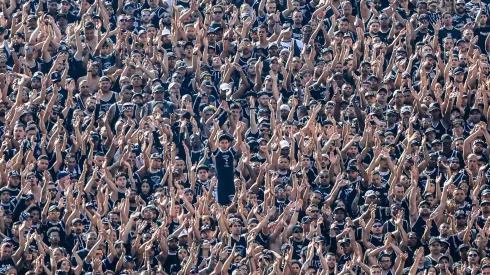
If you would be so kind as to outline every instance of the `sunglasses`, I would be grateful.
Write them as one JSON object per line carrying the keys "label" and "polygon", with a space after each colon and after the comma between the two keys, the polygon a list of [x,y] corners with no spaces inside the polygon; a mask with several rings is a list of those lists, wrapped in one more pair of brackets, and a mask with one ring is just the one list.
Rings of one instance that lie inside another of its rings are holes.
{"label": "sunglasses", "polygon": [[141,15],[144,17],[151,17],[151,14],[143,14],[145,15]]}
{"label": "sunglasses", "polygon": [[468,256],[472,258],[477,257],[478,257],[478,254],[468,254]]}
{"label": "sunglasses", "polygon": [[129,20],[125,19],[119,19],[119,22],[127,22]]}
{"label": "sunglasses", "polygon": [[33,48],[26,48],[26,52],[34,52],[35,49]]}
{"label": "sunglasses", "polygon": [[380,228],[383,226],[380,224],[377,224],[373,225],[373,228]]}
{"label": "sunglasses", "polygon": [[222,14],[222,11],[214,11],[214,14]]}

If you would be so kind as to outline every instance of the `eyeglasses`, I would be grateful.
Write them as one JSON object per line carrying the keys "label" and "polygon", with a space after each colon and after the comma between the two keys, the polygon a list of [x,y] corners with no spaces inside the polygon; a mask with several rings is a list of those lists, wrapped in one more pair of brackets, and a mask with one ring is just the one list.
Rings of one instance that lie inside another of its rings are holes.
{"label": "eyeglasses", "polygon": [[468,254],[468,257],[472,258],[477,257],[478,257],[478,254]]}

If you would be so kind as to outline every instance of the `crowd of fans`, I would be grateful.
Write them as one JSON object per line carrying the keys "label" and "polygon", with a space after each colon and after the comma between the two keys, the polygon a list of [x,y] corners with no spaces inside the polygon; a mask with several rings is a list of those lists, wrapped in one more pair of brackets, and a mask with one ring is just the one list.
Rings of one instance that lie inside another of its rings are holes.
{"label": "crowd of fans", "polygon": [[111,0],[0,0],[0,275],[79,275],[83,274],[172,275],[264,275],[362,275],[490,275],[490,135],[488,126],[490,87],[490,39],[490,0]]}

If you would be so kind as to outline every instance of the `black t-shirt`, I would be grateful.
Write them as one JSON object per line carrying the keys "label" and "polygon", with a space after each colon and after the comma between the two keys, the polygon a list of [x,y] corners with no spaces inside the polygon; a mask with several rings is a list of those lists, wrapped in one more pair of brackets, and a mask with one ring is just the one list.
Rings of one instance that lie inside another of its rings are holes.
{"label": "black t-shirt", "polygon": [[14,261],[10,258],[6,258],[8,259],[0,259],[0,274],[4,274],[10,269],[13,267],[15,268],[15,265]]}
{"label": "black t-shirt", "polygon": [[304,247],[307,247],[310,241],[307,239],[302,240],[304,241],[298,242],[293,240],[291,243],[293,248],[293,254],[292,258],[297,260],[301,259],[301,252]]}
{"label": "black t-shirt", "polygon": [[485,26],[483,27],[479,27],[475,28],[475,32],[474,35],[477,36],[478,36],[478,41],[476,45],[481,49],[482,53],[487,53],[485,45],[485,42],[487,37],[490,33],[490,28],[489,26]]}
{"label": "black t-shirt", "polygon": [[460,31],[454,28],[452,30],[448,30],[444,28],[443,27],[440,31],[439,29],[439,42],[442,46],[443,40],[444,38],[449,37],[447,38],[452,38],[454,41],[455,42],[459,39],[460,39],[462,35]]}
{"label": "black t-shirt", "polygon": [[171,274],[171,269],[172,265],[176,265],[180,266],[180,261],[178,258],[178,253],[175,252],[175,253],[168,252],[168,255],[164,265],[164,269],[167,274]]}
{"label": "black t-shirt", "polygon": [[[417,236],[420,240],[421,239],[424,233],[426,226],[427,222],[420,216],[419,216],[415,223],[412,227],[412,232],[414,232]],[[440,234],[439,233],[436,222],[432,220],[432,224],[430,232],[430,236],[437,236]]]}

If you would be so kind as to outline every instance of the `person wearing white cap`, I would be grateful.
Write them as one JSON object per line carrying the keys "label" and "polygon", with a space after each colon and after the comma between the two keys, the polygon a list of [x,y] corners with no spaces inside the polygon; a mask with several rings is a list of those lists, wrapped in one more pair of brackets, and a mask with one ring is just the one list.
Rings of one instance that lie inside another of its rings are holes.
{"label": "person wearing white cap", "polygon": [[179,244],[179,246],[187,246],[188,242],[188,235],[189,235],[187,230],[185,229],[183,230],[182,230],[178,236]]}
{"label": "person wearing white cap", "polygon": [[280,116],[282,121],[286,121],[288,118],[289,114],[291,110],[291,108],[286,104],[282,104],[280,107]]}

